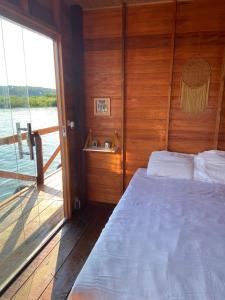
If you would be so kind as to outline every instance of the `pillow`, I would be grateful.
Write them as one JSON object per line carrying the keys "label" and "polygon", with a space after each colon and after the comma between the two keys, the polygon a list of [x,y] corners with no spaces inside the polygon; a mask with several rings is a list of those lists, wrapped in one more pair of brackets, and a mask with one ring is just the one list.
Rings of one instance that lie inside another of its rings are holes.
{"label": "pillow", "polygon": [[163,176],[173,178],[189,179],[193,179],[194,171],[194,155],[190,154],[186,154],[173,152],[163,151],[154,151],[151,155],[149,161],[147,169],[147,176]]}
{"label": "pillow", "polygon": [[215,183],[220,183],[225,184],[225,151],[212,150],[210,151],[206,151],[198,154],[195,158],[194,179],[197,180]]}
{"label": "pillow", "polygon": [[210,151],[205,151],[198,154],[197,157],[203,157],[208,159],[209,160],[214,160],[212,161],[218,160],[216,161],[220,160],[221,162],[221,159],[225,159],[225,151],[215,150],[208,150]]}

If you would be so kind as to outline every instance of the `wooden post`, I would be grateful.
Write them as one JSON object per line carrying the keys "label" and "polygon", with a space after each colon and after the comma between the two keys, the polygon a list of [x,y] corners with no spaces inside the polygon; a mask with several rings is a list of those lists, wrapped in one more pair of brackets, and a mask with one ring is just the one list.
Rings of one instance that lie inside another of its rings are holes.
{"label": "wooden post", "polygon": [[171,107],[172,93],[173,75],[174,69],[175,51],[176,33],[177,12],[177,4],[178,6],[177,0],[174,0],[174,8],[173,23],[171,41],[171,51],[170,70],[169,88],[168,91],[168,107],[167,111],[166,130],[166,142],[165,149],[168,150],[169,146],[169,138],[170,120],[170,113]]}
{"label": "wooden post", "polygon": [[218,149],[219,136],[220,128],[221,116],[223,100],[225,88],[225,47],[224,49],[223,60],[222,64],[221,75],[220,84],[220,88],[218,100],[218,106],[217,113],[216,124],[214,140],[214,149]]}
{"label": "wooden post", "polygon": [[125,1],[122,6],[122,15],[121,46],[121,62],[122,60],[121,67],[121,89],[122,109],[122,113],[121,117],[122,121],[122,130],[121,145],[122,143],[121,150],[121,158],[122,180],[122,189],[121,193],[122,195],[126,188],[126,101],[127,93],[126,86],[127,82],[126,77],[126,46],[127,24],[127,9]]}
{"label": "wooden post", "polygon": [[37,173],[37,184],[43,184],[44,182],[44,177],[43,160],[43,154],[42,145],[42,141],[41,137],[38,132],[35,132],[34,135],[36,151],[36,155]]}

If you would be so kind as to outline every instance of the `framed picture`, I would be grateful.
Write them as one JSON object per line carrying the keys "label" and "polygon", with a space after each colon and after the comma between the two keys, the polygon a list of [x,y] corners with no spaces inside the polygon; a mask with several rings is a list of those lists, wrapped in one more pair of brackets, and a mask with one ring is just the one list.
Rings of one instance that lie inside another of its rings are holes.
{"label": "framed picture", "polygon": [[110,116],[111,112],[110,103],[110,98],[94,98],[94,115],[97,116]]}

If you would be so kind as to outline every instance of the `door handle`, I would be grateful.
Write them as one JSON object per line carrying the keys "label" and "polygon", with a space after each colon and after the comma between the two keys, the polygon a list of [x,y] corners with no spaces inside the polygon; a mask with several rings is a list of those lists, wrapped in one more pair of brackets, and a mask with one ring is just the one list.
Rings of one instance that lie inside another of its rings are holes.
{"label": "door handle", "polygon": [[22,127],[21,129],[20,124],[18,121],[16,124],[17,138],[18,142],[19,158],[19,159],[23,159],[23,153],[24,155],[23,151],[22,138]]}
{"label": "door handle", "polygon": [[34,138],[34,134],[33,136],[32,130],[31,123],[27,123],[27,143],[29,148],[30,160],[34,160],[34,153],[33,148],[35,145]]}
{"label": "door handle", "polygon": [[68,120],[67,122],[67,126],[71,128],[69,129],[72,129],[72,131],[75,127],[75,122],[73,121]]}
{"label": "door handle", "polygon": [[[19,158],[19,159],[23,159],[24,154],[25,155],[29,155],[31,160],[34,160],[34,153],[33,149],[34,145],[34,138],[32,132],[31,123],[27,123],[27,128],[20,127],[20,123],[18,121],[16,124],[17,138],[18,142]],[[29,148],[29,152],[24,152],[23,149],[22,139],[23,140],[22,132],[26,134],[27,144]]]}

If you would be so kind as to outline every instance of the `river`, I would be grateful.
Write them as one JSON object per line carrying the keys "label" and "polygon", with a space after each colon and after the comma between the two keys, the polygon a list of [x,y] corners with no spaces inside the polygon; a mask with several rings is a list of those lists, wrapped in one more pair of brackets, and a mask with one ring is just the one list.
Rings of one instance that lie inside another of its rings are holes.
{"label": "river", "polygon": [[[57,108],[50,107],[52,108],[33,108],[29,109],[25,108],[7,109],[0,109],[0,138],[12,135],[16,133],[16,122],[20,122],[22,128],[25,126],[27,122],[31,122],[33,130],[43,128],[54,126],[58,125],[58,121]],[[31,161],[28,155],[24,155],[23,159],[19,159],[18,148],[17,143],[12,145],[0,145],[0,171],[7,171],[18,172],[23,174],[36,175],[36,161]],[[24,181],[0,178],[0,200],[7,198],[14,193],[18,188],[31,184]],[[43,148],[43,157],[45,162],[49,159],[59,144],[59,134],[57,132],[42,136]],[[56,170],[61,161],[60,153],[52,164],[46,174],[47,175]],[[27,142],[23,141],[23,151],[28,152]]]}

